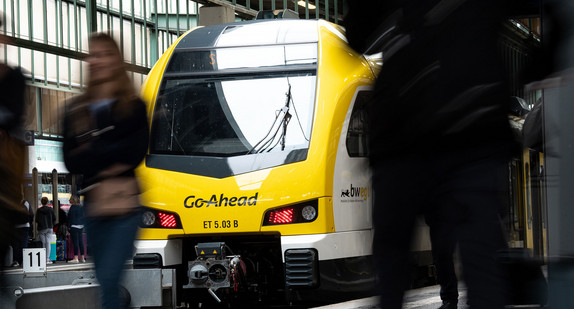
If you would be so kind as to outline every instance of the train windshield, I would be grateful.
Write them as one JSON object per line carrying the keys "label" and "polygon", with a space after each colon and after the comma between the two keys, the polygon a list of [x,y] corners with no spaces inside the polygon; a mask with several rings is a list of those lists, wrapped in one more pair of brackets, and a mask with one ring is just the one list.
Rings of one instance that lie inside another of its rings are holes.
{"label": "train windshield", "polygon": [[254,47],[225,48],[206,50],[185,50],[174,54],[166,70],[155,108],[150,153],[174,155],[224,157],[248,156],[267,153],[285,153],[308,148],[312,129],[317,65],[317,44],[302,44]]}

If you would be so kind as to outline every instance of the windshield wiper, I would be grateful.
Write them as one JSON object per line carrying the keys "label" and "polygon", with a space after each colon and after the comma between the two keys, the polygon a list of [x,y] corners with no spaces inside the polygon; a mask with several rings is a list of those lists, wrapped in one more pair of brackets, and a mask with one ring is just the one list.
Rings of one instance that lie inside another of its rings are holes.
{"label": "windshield wiper", "polygon": [[[285,115],[282,122],[283,126],[283,130],[281,136],[280,135],[279,140],[281,143],[281,150],[285,150],[287,127],[292,116],[289,112],[290,108],[291,96],[291,85],[289,84],[288,92],[286,93],[286,97],[287,95],[285,106],[282,108],[285,109]],[[267,149],[268,152],[272,150],[277,144],[275,144],[275,145],[268,150]]]}
{"label": "windshield wiper", "polygon": [[[289,84],[288,92],[286,94],[286,101],[285,106],[278,111],[274,120],[271,127],[265,136],[250,149],[247,154],[257,153],[261,153],[267,150],[267,152],[271,151],[280,141],[281,143],[283,151],[285,147],[285,138],[287,130],[287,126],[291,118],[291,114],[289,112],[289,106],[291,99],[291,85]],[[276,138],[278,133],[281,128],[283,129],[281,134],[275,143],[273,144]]]}
{"label": "windshield wiper", "polygon": [[281,146],[282,146],[281,150],[285,150],[285,140],[287,131],[287,127],[289,122],[291,118],[291,114],[289,112],[289,107],[291,100],[291,86],[289,83],[288,93],[287,91],[286,97],[287,95],[286,102],[286,107],[287,109],[285,117],[283,123],[283,132],[281,138]]}

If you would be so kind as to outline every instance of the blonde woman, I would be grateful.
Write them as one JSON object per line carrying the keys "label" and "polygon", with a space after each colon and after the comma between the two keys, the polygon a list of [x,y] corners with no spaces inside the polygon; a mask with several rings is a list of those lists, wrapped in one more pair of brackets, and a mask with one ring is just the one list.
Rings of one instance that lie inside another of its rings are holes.
{"label": "blonde woman", "polygon": [[142,160],[147,150],[149,133],[145,105],[138,97],[127,74],[121,53],[115,41],[108,34],[96,33],[89,38],[89,56],[86,60],[89,66],[88,86],[84,94],[76,98],[67,109],[64,122],[64,159],[69,172],[84,175],[85,209],[85,224],[91,256],[95,265],[96,275],[101,287],[102,305],[104,309],[125,307],[129,304],[122,304],[119,296],[121,273],[126,260],[130,258],[133,251],[133,244],[140,217],[140,210],[138,198],[139,188],[135,176],[134,169]]}
{"label": "blonde woman", "polygon": [[86,254],[83,239],[84,217],[84,212],[82,207],[80,204],[80,200],[77,195],[73,195],[70,199],[71,206],[68,212],[68,221],[67,223],[69,227],[70,235],[73,246],[74,258],[69,261],[69,263],[74,263],[85,262]]}

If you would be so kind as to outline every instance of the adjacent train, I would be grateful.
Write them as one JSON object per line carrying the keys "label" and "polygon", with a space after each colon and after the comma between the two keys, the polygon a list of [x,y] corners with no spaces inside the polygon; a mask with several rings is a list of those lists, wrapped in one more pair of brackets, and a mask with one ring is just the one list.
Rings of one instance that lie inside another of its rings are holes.
{"label": "adjacent train", "polygon": [[[509,197],[506,211],[503,216],[503,221],[507,235],[509,247],[527,249],[529,256],[544,263],[548,255],[546,190],[545,161],[542,145],[525,145],[515,153],[509,165]],[[530,111],[529,107],[523,108],[519,105],[526,106],[524,100],[514,97],[512,101],[514,105],[509,116],[511,125],[518,139],[522,140],[524,134],[538,134],[541,142],[542,130],[539,126],[539,132],[521,132],[526,118]]]}
{"label": "adjacent train", "polygon": [[[158,267],[176,269],[178,302],[192,303],[278,300],[294,301],[317,298],[333,300],[372,291],[374,275],[370,259],[373,233],[371,216],[373,196],[367,159],[366,104],[381,63],[379,58],[368,59],[348,48],[343,27],[322,20],[259,20],[195,28],[178,39],[153,67],[143,88],[143,97],[149,104],[151,135],[149,152],[138,172],[143,185],[142,203],[145,207],[142,228],[136,244],[135,268]],[[428,237],[421,233],[422,239],[417,245],[416,251],[429,253]]]}

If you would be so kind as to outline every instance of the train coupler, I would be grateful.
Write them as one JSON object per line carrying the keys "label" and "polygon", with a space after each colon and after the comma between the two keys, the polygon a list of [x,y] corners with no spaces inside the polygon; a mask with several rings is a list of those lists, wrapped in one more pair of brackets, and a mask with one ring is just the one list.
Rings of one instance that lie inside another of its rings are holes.
{"label": "train coupler", "polygon": [[239,276],[245,274],[245,267],[241,267],[243,263],[239,255],[227,255],[226,250],[227,247],[224,242],[211,242],[209,243],[198,243],[195,247],[197,258],[188,262],[188,275],[189,279],[188,284],[183,286],[183,288],[206,288],[210,294],[214,297],[217,302],[222,302],[214,292],[220,288],[233,288],[234,291],[237,291],[239,284]]}

